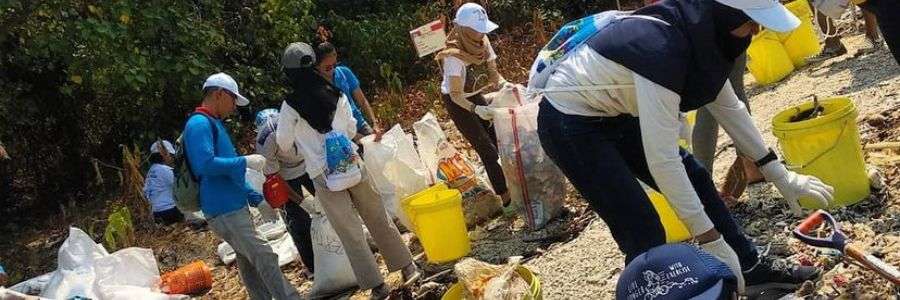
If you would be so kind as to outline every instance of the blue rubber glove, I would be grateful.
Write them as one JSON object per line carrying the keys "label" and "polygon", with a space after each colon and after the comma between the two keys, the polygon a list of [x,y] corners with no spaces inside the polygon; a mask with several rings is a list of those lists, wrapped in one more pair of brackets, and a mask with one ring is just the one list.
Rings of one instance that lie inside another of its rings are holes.
{"label": "blue rubber glove", "polygon": [[263,195],[255,191],[251,190],[248,194],[248,200],[249,204],[253,207],[257,207],[264,199]]}

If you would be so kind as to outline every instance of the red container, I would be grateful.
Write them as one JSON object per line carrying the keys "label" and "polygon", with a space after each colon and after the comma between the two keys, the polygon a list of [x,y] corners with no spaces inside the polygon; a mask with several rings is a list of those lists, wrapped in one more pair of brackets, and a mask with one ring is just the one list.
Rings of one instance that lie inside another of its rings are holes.
{"label": "red container", "polygon": [[278,174],[268,175],[263,187],[263,193],[266,200],[272,208],[279,208],[289,201],[289,187],[286,181]]}

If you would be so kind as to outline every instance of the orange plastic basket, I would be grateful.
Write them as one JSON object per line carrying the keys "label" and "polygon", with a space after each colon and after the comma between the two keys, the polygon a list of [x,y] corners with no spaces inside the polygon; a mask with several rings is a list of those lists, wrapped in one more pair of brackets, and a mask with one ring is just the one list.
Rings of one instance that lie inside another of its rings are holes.
{"label": "orange plastic basket", "polygon": [[213,278],[210,270],[203,261],[196,261],[170,272],[166,273],[161,276],[161,287],[162,291],[168,294],[181,294],[188,295],[198,293],[212,288]]}

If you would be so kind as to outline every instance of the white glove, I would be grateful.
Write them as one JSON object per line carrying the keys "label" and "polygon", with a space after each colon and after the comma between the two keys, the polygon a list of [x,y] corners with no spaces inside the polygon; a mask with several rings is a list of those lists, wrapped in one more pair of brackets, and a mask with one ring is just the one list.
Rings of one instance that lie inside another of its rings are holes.
{"label": "white glove", "polygon": [[794,215],[798,216],[802,215],[802,210],[797,199],[803,197],[814,200],[820,207],[827,207],[833,199],[834,189],[817,178],[812,176],[802,175],[792,171],[787,170],[786,167],[777,161],[773,161],[761,167],[760,171],[766,179],[774,184],[788,203]]}
{"label": "white glove", "polygon": [[736,254],[733,250],[724,240],[721,236],[719,238],[713,241],[700,245],[702,249],[711,254],[724,263],[729,266],[729,267],[736,277],[738,286],[738,292],[742,294],[744,293],[745,284],[739,260]]}
{"label": "white glove", "polygon": [[679,138],[685,140],[686,144],[688,147],[692,146],[692,142],[693,126],[689,124],[686,115],[680,116],[681,122],[681,127],[679,133]]}
{"label": "white glove", "polygon": [[490,108],[486,106],[482,106],[480,105],[475,107],[473,111],[481,118],[489,121],[493,119],[493,115],[494,111]]}
{"label": "white glove", "polygon": [[266,159],[264,156],[257,154],[253,154],[251,155],[243,156],[245,159],[247,168],[258,171],[262,172],[264,167],[266,163]]}
{"label": "white glove", "polygon": [[482,96],[485,101],[486,105],[491,105],[500,92],[496,92],[492,93],[482,94]]}

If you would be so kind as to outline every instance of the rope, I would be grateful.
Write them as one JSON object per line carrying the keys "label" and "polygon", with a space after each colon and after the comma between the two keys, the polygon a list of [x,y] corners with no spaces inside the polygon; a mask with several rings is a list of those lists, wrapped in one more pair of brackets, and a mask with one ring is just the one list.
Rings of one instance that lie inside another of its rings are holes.
{"label": "rope", "polygon": [[[844,28],[843,31],[839,31],[840,29],[835,25],[832,29],[832,24],[839,20],[846,22],[852,22],[856,20],[855,15],[855,8],[851,8],[853,11],[849,14],[853,16],[852,20],[846,20],[846,14],[842,15],[838,20],[832,20],[826,16],[825,29],[822,33],[824,39],[826,39],[840,36],[850,31],[849,29]],[[815,26],[821,30],[821,26],[818,20],[819,11],[815,5],[812,5],[813,11],[812,21]],[[833,29],[835,29],[835,34],[829,34]]]}

